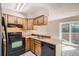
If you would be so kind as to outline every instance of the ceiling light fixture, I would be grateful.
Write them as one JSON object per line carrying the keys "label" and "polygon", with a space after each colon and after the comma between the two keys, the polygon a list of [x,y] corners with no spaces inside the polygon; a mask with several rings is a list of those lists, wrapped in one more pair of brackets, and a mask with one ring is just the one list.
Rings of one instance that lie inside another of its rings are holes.
{"label": "ceiling light fixture", "polygon": [[16,10],[19,10],[22,4],[20,3],[18,3],[16,7]]}
{"label": "ceiling light fixture", "polygon": [[26,4],[27,3],[23,3],[20,8],[20,11],[22,11],[22,10]]}
{"label": "ceiling light fixture", "polygon": [[22,11],[23,7],[24,9],[25,3],[19,3],[17,4],[15,9],[17,10],[15,11]]}

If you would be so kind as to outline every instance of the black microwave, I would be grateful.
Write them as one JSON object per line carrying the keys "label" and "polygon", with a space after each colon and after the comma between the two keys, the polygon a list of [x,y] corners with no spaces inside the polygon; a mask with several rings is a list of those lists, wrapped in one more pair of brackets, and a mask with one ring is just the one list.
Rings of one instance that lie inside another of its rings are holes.
{"label": "black microwave", "polygon": [[11,27],[23,28],[23,25],[19,24],[13,24],[9,23],[8,22],[7,27],[13,28]]}

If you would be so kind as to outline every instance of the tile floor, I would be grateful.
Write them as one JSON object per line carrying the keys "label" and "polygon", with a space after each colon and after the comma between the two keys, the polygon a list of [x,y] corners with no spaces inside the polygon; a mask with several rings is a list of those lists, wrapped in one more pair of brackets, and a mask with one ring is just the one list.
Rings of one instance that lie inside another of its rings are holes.
{"label": "tile floor", "polygon": [[[62,48],[62,56],[79,56],[79,47],[76,47],[65,45],[63,43]],[[19,56],[36,56],[30,51],[27,52]]]}
{"label": "tile floor", "polygon": [[79,47],[70,46],[66,45],[63,45],[62,48],[62,56],[79,56]]}
{"label": "tile floor", "polygon": [[30,51],[27,52],[19,56],[36,56]]}

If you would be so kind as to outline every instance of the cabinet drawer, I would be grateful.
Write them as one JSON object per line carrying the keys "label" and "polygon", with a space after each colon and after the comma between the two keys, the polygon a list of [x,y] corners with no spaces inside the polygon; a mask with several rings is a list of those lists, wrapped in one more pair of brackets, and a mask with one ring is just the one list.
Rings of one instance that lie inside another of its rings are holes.
{"label": "cabinet drawer", "polygon": [[35,44],[39,44],[38,43],[40,44],[40,41],[39,40],[35,40]]}

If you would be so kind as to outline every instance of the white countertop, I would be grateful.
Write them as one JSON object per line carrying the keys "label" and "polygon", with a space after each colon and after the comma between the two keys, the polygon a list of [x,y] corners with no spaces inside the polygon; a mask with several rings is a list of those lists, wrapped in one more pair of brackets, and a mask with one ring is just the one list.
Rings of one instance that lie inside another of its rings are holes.
{"label": "white countertop", "polygon": [[30,36],[26,36],[26,38],[31,38],[41,41],[45,42],[56,45],[56,44],[60,44],[61,42],[61,41],[52,37],[50,38],[45,38],[41,39],[43,38],[38,38],[37,36],[33,36],[29,35]]}
{"label": "white countertop", "polygon": [[53,37],[53,36],[50,38],[45,38],[41,39],[43,38],[39,38],[36,36],[35,36],[30,35],[26,36],[26,38],[30,38],[38,40],[44,42],[55,45],[56,47],[56,56],[61,56],[61,41],[60,40]]}

